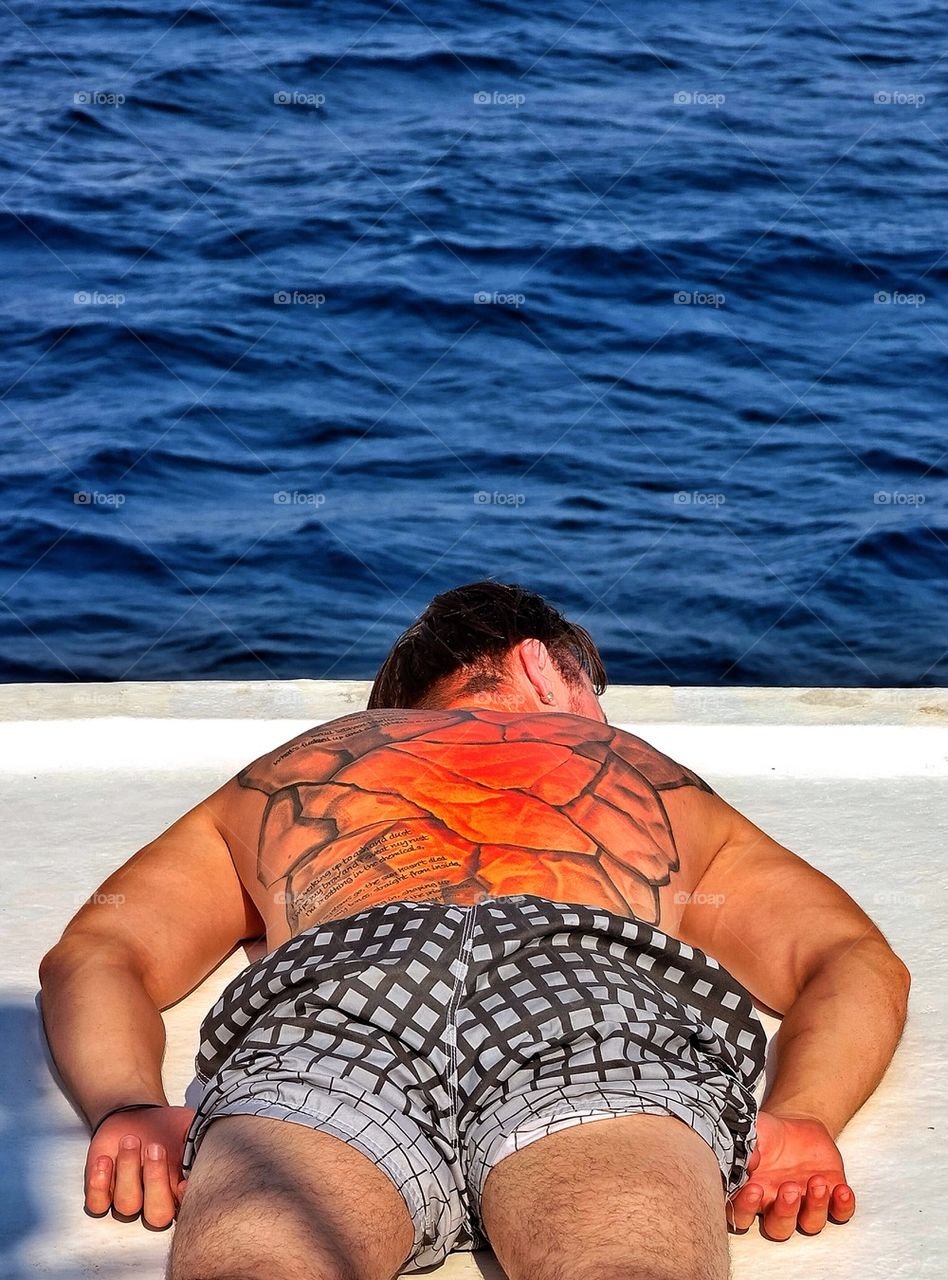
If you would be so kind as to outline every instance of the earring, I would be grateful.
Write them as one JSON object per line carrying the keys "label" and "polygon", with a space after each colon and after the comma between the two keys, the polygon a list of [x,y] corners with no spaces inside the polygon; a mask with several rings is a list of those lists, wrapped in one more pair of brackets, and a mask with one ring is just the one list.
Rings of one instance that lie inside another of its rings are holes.
{"label": "earring", "polygon": [[543,701],[548,704],[553,703],[554,699],[553,691],[548,690],[543,697]]}

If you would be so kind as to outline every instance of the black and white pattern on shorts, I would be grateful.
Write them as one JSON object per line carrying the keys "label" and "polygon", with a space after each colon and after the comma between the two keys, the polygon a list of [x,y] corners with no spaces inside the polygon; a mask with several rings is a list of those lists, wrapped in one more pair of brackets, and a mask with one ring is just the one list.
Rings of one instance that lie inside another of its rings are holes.
{"label": "black and white pattern on shorts", "polygon": [[408,901],[391,902],[306,930],[239,973],[204,1019],[195,1070],[204,1090],[185,1141],[184,1170],[188,1174],[209,1121],[222,1115],[249,1114],[286,1119],[334,1134],[366,1154],[395,1182],[416,1225],[413,1251],[404,1271],[437,1265],[453,1250],[487,1247],[478,1208],[488,1172],[504,1156],[553,1131],[616,1114],[672,1114],[688,1123],[714,1149],[728,1195],[743,1184],[756,1135],[756,1086],[763,1071],[767,1038],[747,991],[713,958],[641,921],[596,908],[519,893],[467,906]]}

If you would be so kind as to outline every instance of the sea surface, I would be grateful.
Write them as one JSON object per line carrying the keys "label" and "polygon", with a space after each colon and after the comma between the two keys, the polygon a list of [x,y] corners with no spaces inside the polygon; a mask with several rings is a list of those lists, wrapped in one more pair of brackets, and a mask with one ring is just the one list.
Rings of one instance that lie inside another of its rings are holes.
{"label": "sea surface", "polygon": [[944,685],[948,676],[947,386],[948,53],[944,9],[936,4],[686,3],[391,3],[9,2],[0,17],[0,425],[0,680],[31,681],[371,677],[394,639],[438,591],[486,576],[531,586],[594,632],[614,682],[727,685]]}

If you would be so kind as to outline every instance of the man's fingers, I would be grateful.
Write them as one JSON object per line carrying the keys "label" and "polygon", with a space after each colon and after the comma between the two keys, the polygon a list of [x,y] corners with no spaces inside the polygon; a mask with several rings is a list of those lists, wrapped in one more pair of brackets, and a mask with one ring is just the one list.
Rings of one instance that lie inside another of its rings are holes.
{"label": "man's fingers", "polygon": [[102,1216],[108,1212],[112,1203],[112,1169],[113,1163],[110,1157],[100,1155],[87,1169],[85,1189],[85,1206],[87,1211],[96,1216]]}
{"label": "man's fingers", "polygon": [[852,1189],[846,1183],[839,1183],[833,1191],[830,1203],[830,1211],[833,1220],[839,1223],[848,1222],[855,1210],[855,1198]]}
{"label": "man's fingers", "polygon": [[143,1167],[144,1198],[143,1221],[152,1227],[162,1229],[170,1225],[175,1216],[176,1206],[172,1192],[166,1151],[160,1143],[149,1143],[145,1151]]}
{"label": "man's fingers", "polygon": [[143,1221],[149,1227],[164,1229],[174,1221],[187,1183],[180,1175],[180,1168],[170,1171],[166,1149],[159,1143],[148,1143],[143,1156],[139,1140],[129,1135],[121,1141],[117,1160],[104,1155],[96,1158],[87,1168],[85,1179],[85,1209],[93,1216],[103,1216],[114,1206],[116,1213],[132,1218],[141,1212]]}
{"label": "man's fingers", "polygon": [[781,1185],[773,1202],[764,1214],[762,1220],[762,1230],[771,1239],[781,1241],[791,1238],[797,1224],[797,1217],[801,1201],[800,1190],[796,1183],[788,1182]]}
{"label": "man's fingers", "polygon": [[773,1201],[762,1211],[764,1196],[762,1187],[751,1180],[727,1202],[729,1224],[738,1232],[749,1229],[757,1215],[761,1215],[761,1231],[767,1238],[777,1241],[789,1240],[798,1226],[805,1234],[816,1234],[823,1230],[828,1220],[837,1223],[848,1222],[855,1210],[855,1198],[851,1188],[843,1182],[832,1188],[832,1180],[823,1175],[812,1175],[803,1194],[798,1184],[790,1181],[781,1184]]}
{"label": "man's fingers", "polygon": [[116,1212],[125,1216],[131,1217],[139,1213],[143,1206],[141,1144],[139,1138],[133,1135],[122,1136],[116,1161],[115,1184],[113,1195],[113,1202]]}
{"label": "man's fingers", "polygon": [[801,1230],[808,1234],[816,1234],[824,1228],[830,1201],[830,1189],[825,1178],[816,1175],[810,1179],[799,1215],[798,1224]]}
{"label": "man's fingers", "polygon": [[755,1184],[751,1181],[739,1190],[729,1203],[731,1224],[736,1231],[746,1231],[752,1224],[760,1209],[763,1196],[763,1189],[759,1184]]}

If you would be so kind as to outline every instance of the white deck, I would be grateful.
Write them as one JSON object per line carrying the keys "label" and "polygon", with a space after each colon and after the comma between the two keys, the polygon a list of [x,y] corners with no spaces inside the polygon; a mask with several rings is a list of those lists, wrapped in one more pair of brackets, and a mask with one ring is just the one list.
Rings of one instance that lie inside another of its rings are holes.
{"label": "white deck", "polygon": [[[851,1224],[776,1245],[753,1232],[731,1239],[734,1280],[811,1276],[822,1279],[935,1275],[948,1249],[943,1115],[948,1095],[943,1049],[948,1007],[948,906],[942,885],[948,810],[948,693],[940,691],[634,689],[612,688],[603,700],[611,721],[633,731],[693,768],[766,831],[842,884],[873,917],[914,974],[910,1015],[901,1046],[881,1087],[843,1132],[839,1142],[859,1206]],[[5,843],[3,910],[4,964],[0,1043],[4,1069],[5,1146],[0,1177],[0,1275],[161,1279],[171,1235],[83,1214],[81,1184],[88,1132],[53,1079],[36,1009],[37,965],[79,905],[114,868],[252,758],[315,723],[364,708],[368,684],[302,682],[0,686],[0,765]],[[249,960],[240,949],[186,1000],[165,1013],[169,1044],[164,1066],[167,1096],[180,1105],[192,1076],[199,1024],[221,989]],[[438,1277],[501,1276],[491,1254],[455,1254]]]}

